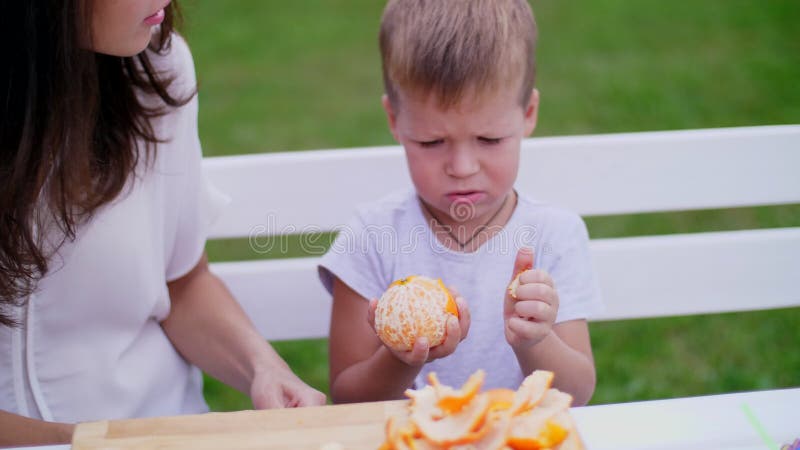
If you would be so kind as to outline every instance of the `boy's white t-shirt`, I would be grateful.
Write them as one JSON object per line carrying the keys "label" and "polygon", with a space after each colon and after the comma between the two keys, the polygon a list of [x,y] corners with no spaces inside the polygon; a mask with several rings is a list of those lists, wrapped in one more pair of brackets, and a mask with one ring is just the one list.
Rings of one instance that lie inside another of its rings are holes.
{"label": "boy's white t-shirt", "polygon": [[417,386],[423,386],[428,372],[435,371],[443,383],[459,387],[477,368],[486,370],[485,388],[503,387],[516,389],[524,377],[512,349],[505,340],[503,322],[503,304],[505,292],[510,281],[518,248],[525,246],[534,248],[535,267],[546,270],[554,279],[560,302],[556,323],[587,318],[602,309],[602,303],[588,248],[588,234],[583,220],[575,213],[535,201],[520,194],[516,209],[503,229],[471,254],[451,251],[439,242],[426,222],[416,195],[413,191],[396,193],[382,200],[359,209],[355,217],[347,226],[340,228],[339,234],[319,265],[320,278],[329,293],[335,276],[366,299],[379,298],[392,281],[411,275],[422,275],[442,279],[446,285],[455,287],[468,304],[471,315],[471,325],[468,336],[451,355],[426,364],[415,381]]}
{"label": "boy's white t-shirt", "polygon": [[[206,182],[201,173],[201,151],[197,129],[197,96],[187,104],[153,121],[155,134],[168,140],[158,145],[156,159],[146,171],[141,164],[136,177],[117,199],[96,211],[93,218],[78,229],[75,241],[65,243],[50,263],[49,272],[39,283],[27,306],[14,311],[23,326],[16,328],[0,327],[0,410],[48,421],[69,422],[206,412],[208,408],[202,396],[202,374],[179,355],[159,324],[170,313],[170,301],[166,283],[187,274],[201,258],[210,224],[225,202]],[[185,41],[173,35],[171,52],[164,56],[150,55],[155,66],[178,77],[169,90],[183,97],[195,90],[194,63]]]}

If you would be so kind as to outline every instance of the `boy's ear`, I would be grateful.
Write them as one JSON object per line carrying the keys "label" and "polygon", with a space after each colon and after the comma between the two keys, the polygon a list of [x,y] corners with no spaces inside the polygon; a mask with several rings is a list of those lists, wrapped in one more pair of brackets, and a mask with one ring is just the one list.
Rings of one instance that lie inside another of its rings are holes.
{"label": "boy's ear", "polygon": [[396,131],[396,113],[393,108],[387,94],[384,94],[381,99],[382,105],[385,111],[390,131],[396,141],[400,142],[399,141]]}
{"label": "boy's ear", "polygon": [[524,120],[525,124],[524,135],[529,137],[533,132],[535,130],[538,118],[539,102],[539,91],[535,87],[532,91],[529,102],[526,106],[524,113],[525,115]]}

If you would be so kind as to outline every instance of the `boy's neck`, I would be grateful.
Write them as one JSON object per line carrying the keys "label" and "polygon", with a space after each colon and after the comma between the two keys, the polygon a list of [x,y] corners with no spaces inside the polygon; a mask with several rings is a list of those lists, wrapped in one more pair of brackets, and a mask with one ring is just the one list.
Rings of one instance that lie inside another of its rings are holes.
{"label": "boy's neck", "polygon": [[480,246],[489,240],[496,234],[502,230],[512,216],[518,202],[518,195],[514,189],[504,197],[502,204],[495,210],[488,212],[481,217],[477,217],[466,221],[457,221],[445,215],[436,212],[420,198],[417,198],[422,207],[423,215],[437,240],[448,249],[459,252],[470,253],[477,251]]}

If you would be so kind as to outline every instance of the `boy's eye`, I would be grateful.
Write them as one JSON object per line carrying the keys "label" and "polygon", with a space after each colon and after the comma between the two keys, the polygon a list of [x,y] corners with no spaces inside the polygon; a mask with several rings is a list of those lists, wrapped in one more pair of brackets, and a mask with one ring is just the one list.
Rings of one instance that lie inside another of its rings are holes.
{"label": "boy's eye", "polygon": [[501,138],[500,138],[478,137],[479,141],[482,143],[490,145],[494,145],[499,144],[502,140],[502,138]]}
{"label": "boy's eye", "polygon": [[442,143],[443,141],[442,139],[438,139],[436,140],[426,141],[422,141],[418,142],[421,147],[426,148],[433,147]]}

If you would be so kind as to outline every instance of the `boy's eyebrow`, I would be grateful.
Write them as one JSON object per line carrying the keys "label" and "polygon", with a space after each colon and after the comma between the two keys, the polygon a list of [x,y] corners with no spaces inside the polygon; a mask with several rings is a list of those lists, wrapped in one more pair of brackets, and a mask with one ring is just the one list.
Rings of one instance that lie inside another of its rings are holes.
{"label": "boy's eyebrow", "polygon": [[[405,134],[415,140],[423,141],[436,139],[451,134],[447,130],[436,128],[428,128],[429,124],[424,124],[421,129],[410,125],[405,128]],[[513,136],[513,131],[509,130],[510,126],[504,122],[499,123],[478,128],[471,130],[471,134],[478,137],[504,138]]]}
{"label": "boy's eyebrow", "polygon": [[475,135],[482,137],[501,138],[513,136],[514,133],[506,123],[501,123],[496,126],[492,127],[488,127],[484,129],[478,129]]}
{"label": "boy's eyebrow", "polygon": [[407,123],[407,124],[403,131],[413,139],[418,140],[431,140],[428,138],[436,138],[447,134],[446,130],[436,127],[429,123],[422,123],[421,126],[414,126],[414,123]]}
{"label": "boy's eyebrow", "polygon": [[443,139],[446,135],[443,133],[415,133],[411,132],[413,133],[409,133],[409,138],[414,141],[419,142],[426,142]]}

